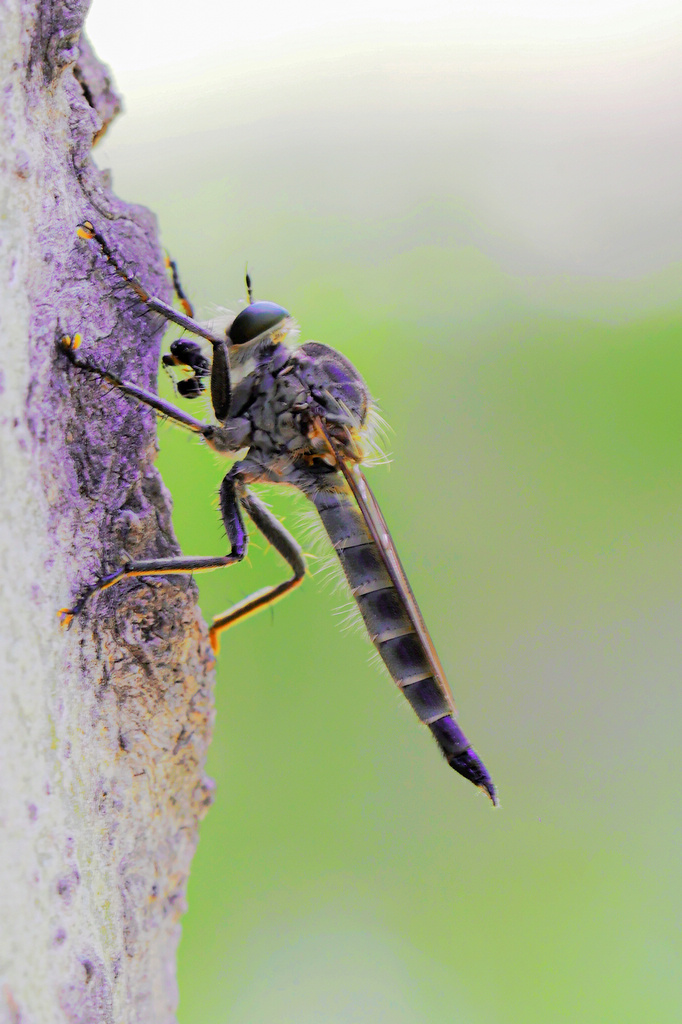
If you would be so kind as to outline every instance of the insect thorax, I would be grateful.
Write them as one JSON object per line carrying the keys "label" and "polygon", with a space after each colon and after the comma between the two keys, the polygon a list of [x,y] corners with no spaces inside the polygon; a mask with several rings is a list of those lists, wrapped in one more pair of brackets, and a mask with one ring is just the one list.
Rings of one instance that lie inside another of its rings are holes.
{"label": "insect thorax", "polygon": [[[231,407],[231,421],[244,421],[244,442],[264,465],[272,465],[284,458],[289,460],[319,454],[314,435],[314,421],[319,417],[330,429],[346,429],[355,437],[362,433],[372,401],[367,388],[358,371],[342,354],[318,342],[307,342],[290,352],[282,343],[276,345],[267,352],[261,352],[254,366],[235,387]],[[230,429],[230,420],[225,426]]]}

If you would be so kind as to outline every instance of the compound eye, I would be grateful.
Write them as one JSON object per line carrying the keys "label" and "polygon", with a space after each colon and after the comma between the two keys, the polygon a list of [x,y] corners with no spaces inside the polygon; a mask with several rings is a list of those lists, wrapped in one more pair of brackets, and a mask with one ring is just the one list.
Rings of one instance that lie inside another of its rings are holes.
{"label": "compound eye", "polygon": [[233,345],[240,345],[251,341],[261,335],[272,331],[283,323],[290,315],[286,309],[272,302],[263,301],[250,304],[238,314],[227,332],[227,336]]}

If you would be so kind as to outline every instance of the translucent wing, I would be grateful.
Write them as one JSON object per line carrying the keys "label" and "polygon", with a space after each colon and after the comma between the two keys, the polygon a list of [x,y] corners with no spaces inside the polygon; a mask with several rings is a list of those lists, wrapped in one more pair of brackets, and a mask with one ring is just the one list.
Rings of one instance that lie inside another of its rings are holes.
{"label": "translucent wing", "polygon": [[344,457],[324,426],[320,423],[321,429],[334,453],[338,464],[351,490],[393,583],[403,602],[411,622],[421,642],[429,662],[434,678],[447,698],[454,713],[455,709],[453,697],[443,669],[402,565],[389,530],[377,501],[358,463],[352,462]]}

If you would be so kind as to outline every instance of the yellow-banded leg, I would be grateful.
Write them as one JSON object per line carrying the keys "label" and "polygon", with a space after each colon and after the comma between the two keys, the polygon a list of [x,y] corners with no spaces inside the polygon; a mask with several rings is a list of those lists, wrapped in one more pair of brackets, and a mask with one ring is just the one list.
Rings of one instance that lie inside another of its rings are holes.
{"label": "yellow-banded leg", "polygon": [[306,564],[303,552],[298,543],[261,500],[245,488],[240,495],[240,503],[256,526],[265,537],[292,568],[293,574],[289,579],[256,592],[214,618],[209,634],[211,645],[216,654],[219,650],[219,634],[237,622],[278,601],[302,582],[306,571]]}
{"label": "yellow-banded leg", "polygon": [[[199,323],[189,314],[181,313],[168,304],[150,294],[137,277],[123,268],[120,264],[104,238],[95,228],[91,222],[86,221],[77,228],[76,234],[82,239],[95,241],[104,257],[118,277],[122,279],[148,308],[158,313],[168,320],[184,328],[190,332],[206,339],[216,345],[224,345],[225,339],[214,334]],[[183,307],[191,310],[191,306],[182,293],[183,297]]]}
{"label": "yellow-banded leg", "polygon": [[215,429],[213,425],[202,422],[151,392],[133,383],[122,378],[85,357],[77,356],[76,351],[83,341],[79,333],[72,337],[67,335],[61,338],[59,342],[60,349],[73,365],[78,368],[94,374],[114,385],[124,393],[153,408],[158,412],[185,427],[209,439]]}
{"label": "yellow-banded leg", "polygon": [[165,257],[165,264],[167,268],[171,273],[174,290],[177,298],[183,310],[188,317],[194,318],[194,310],[182,287],[180,280],[176,262],[166,252]]}
{"label": "yellow-banded leg", "polygon": [[[217,654],[219,647],[218,634],[236,622],[272,604],[301,583],[305,574],[306,564],[302,550],[296,541],[262,502],[247,489],[241,478],[240,464],[238,464],[225,476],[220,489],[220,505],[221,515],[231,547],[230,553],[223,556],[184,556],[130,561],[114,572],[105,576],[84,590],[71,608],[60,609],[59,616],[62,625],[67,629],[92,595],[130,577],[196,573],[228,566],[244,559],[248,545],[248,537],[241,514],[240,505],[245,510],[256,526],[293,569],[293,574],[288,580],[255,593],[215,618],[209,633],[212,648]],[[141,389],[137,389],[136,397],[145,402],[157,397],[139,393]],[[108,379],[122,388],[122,384],[110,375]]]}
{"label": "yellow-banded leg", "polygon": [[[176,310],[170,305],[150,294],[137,277],[121,266],[105,239],[90,221],[86,221],[78,227],[76,234],[82,239],[95,242],[103,256],[116,274],[148,308],[188,331],[211,342],[213,349],[213,355],[211,369],[211,400],[217,419],[224,422],[229,416],[231,400],[231,385],[229,360],[226,336],[217,336],[190,316]],[[186,397],[195,397],[202,389],[195,380],[187,389],[183,389]],[[174,274],[174,285],[181,290],[178,294],[186,309],[191,307],[184,296],[175,269]]]}

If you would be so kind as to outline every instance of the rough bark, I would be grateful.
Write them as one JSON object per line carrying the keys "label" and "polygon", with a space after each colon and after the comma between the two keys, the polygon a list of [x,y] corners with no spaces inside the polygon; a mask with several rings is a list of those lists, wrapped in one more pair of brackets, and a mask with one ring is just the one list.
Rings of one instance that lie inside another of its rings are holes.
{"label": "rough bark", "polygon": [[167,493],[153,463],[156,451],[154,415],[69,365],[55,346],[61,334],[83,333],[83,351],[147,387],[155,381],[163,325],[135,304],[90,243],[76,239],[75,226],[89,218],[159,295],[169,295],[153,215],[118,200],[90,158],[91,146],[120,107],[108,77],[80,34],[87,4],[84,0],[0,0],[0,345],[0,571],[2,626],[0,645],[0,1021],[14,1024],[171,1022],[176,1007],[175,958],[190,862],[197,842],[197,826],[211,799],[203,768],[211,723],[211,655],[189,577],[130,581],[97,595],[67,633],[60,630],[56,611],[106,567],[116,567],[127,558],[176,554]]}

